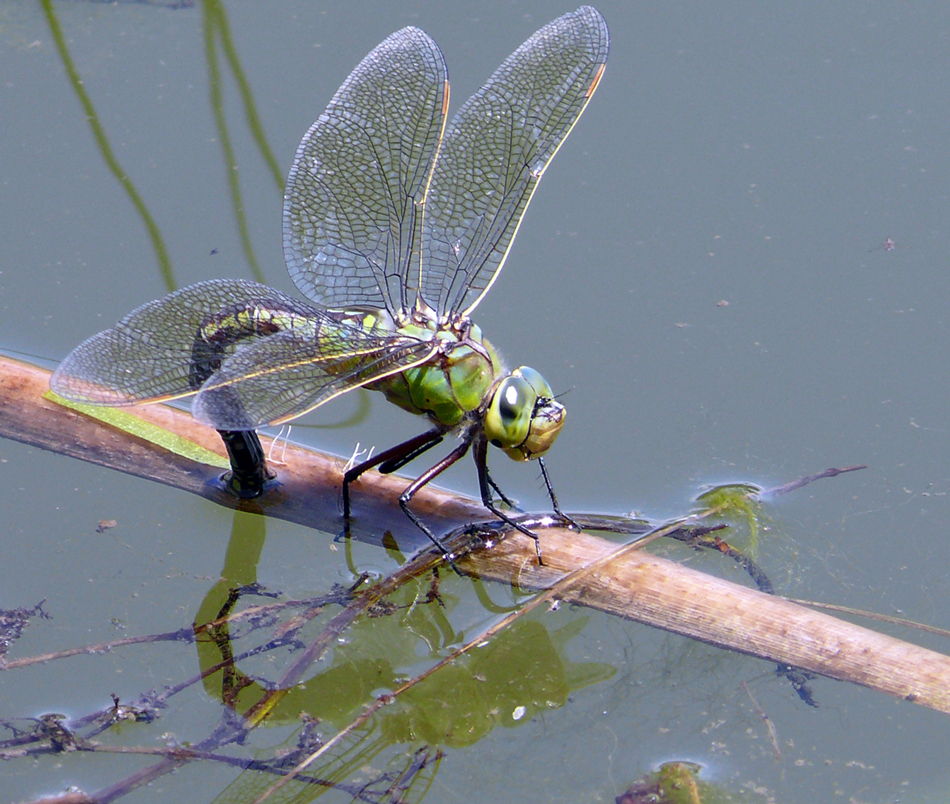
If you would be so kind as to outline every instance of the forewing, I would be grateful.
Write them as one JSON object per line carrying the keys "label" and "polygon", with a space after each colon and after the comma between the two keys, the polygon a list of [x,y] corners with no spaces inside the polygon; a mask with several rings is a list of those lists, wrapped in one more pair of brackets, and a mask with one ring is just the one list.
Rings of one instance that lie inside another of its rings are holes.
{"label": "forewing", "polygon": [[602,75],[608,53],[608,32],[602,15],[586,5],[545,25],[509,56],[485,85],[465,103],[448,127],[433,174],[424,221],[421,296],[437,313],[470,313],[481,300],[502,267],[533,192],[544,171],[585,108]]}
{"label": "forewing", "polygon": [[407,27],[389,36],[356,67],[300,143],[287,181],[283,217],[284,256],[292,279],[305,296],[333,310],[363,306],[389,309],[394,315],[409,308],[416,292],[408,287],[410,260],[418,263],[425,196],[444,127],[447,102],[447,73],[443,57],[434,41],[418,28]]}
{"label": "forewing", "polygon": [[[224,279],[204,282],[181,289],[159,300],[150,302],[129,313],[112,328],[99,333],[76,347],[53,373],[50,383],[52,390],[70,400],[100,405],[124,405],[177,398],[194,393],[238,343],[221,342],[215,351],[200,348],[198,337],[200,328],[212,332],[230,319],[254,320],[264,310],[286,319],[306,320],[319,312],[310,305],[260,284],[236,279]],[[242,340],[255,336],[252,326],[245,328]]]}
{"label": "forewing", "polygon": [[426,361],[437,348],[436,342],[369,331],[325,321],[315,333],[316,338],[291,330],[241,346],[221,367],[203,387],[192,405],[195,418],[223,430],[247,430],[270,424],[280,424],[295,418],[345,392]]}

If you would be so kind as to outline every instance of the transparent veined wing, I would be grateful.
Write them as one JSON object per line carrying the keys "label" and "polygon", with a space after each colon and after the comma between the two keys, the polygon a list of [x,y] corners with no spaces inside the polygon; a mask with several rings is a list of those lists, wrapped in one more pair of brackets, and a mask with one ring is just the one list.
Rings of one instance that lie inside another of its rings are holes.
{"label": "transparent veined wing", "polygon": [[219,429],[243,430],[293,418],[344,392],[424,361],[437,349],[435,342],[399,335],[384,327],[363,328],[315,306],[257,283],[232,278],[198,283],[137,308],[112,327],[87,340],[71,352],[51,377],[51,388],[66,399],[93,404],[114,406],[165,401],[198,393],[193,406],[197,417]]}
{"label": "transparent veined wing", "polygon": [[300,143],[286,185],[283,218],[284,255],[292,279],[305,296],[333,310],[363,306],[387,309],[395,315],[412,307],[416,291],[409,288],[410,260],[418,263],[425,196],[444,127],[448,97],[447,72],[443,56],[434,41],[418,28],[407,27],[389,36],[356,67]]}
{"label": "transparent veined wing", "polygon": [[486,84],[465,103],[448,127],[432,177],[424,221],[421,298],[439,314],[470,313],[485,295],[504,263],[527,206],[541,176],[585,108],[602,75],[608,52],[608,31],[602,15],[586,5],[545,25],[507,58]]}
{"label": "transparent veined wing", "polygon": [[425,362],[439,348],[436,341],[347,326],[331,321],[315,323],[312,333],[301,328],[288,330],[240,346],[205,383],[193,402],[193,412],[196,418],[221,430],[248,430],[271,424],[283,424],[348,391]]}
{"label": "transparent veined wing", "polygon": [[[128,314],[112,328],[99,333],[76,347],[59,366],[51,378],[51,388],[63,397],[79,402],[116,406],[178,398],[195,393],[230,350],[224,342],[217,352],[196,348],[199,330],[224,332],[229,320],[239,318],[255,311],[283,311],[285,315],[308,319],[319,312],[311,305],[260,284],[239,279],[221,279],[199,283],[179,290],[161,299],[147,303]],[[254,325],[249,321],[242,337],[254,337]],[[237,331],[230,351],[242,339]]]}

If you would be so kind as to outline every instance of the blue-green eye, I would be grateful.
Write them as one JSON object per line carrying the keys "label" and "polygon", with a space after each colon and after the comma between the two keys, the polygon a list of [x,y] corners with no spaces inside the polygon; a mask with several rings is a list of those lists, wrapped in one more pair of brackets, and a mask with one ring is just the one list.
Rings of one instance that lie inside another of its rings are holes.
{"label": "blue-green eye", "polygon": [[538,398],[545,399],[553,399],[554,395],[550,386],[539,372],[529,367],[523,366],[513,372],[512,376],[524,378],[529,384]]}
{"label": "blue-green eye", "polygon": [[496,390],[485,416],[485,431],[490,442],[496,446],[507,448],[515,447],[522,443],[528,435],[533,411],[537,396],[530,383],[524,378],[512,375],[503,380]]}

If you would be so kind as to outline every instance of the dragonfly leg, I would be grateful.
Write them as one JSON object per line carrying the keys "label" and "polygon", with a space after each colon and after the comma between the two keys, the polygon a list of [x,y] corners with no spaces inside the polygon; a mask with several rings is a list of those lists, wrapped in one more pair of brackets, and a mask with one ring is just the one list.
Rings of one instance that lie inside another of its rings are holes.
{"label": "dragonfly leg", "polygon": [[490,478],[487,465],[487,442],[483,435],[476,439],[474,455],[483,505],[494,515],[506,524],[516,529],[534,540],[539,566],[544,566],[541,550],[539,536],[528,528],[514,520],[494,505],[491,495],[491,489],[493,488],[500,493],[497,486]]}
{"label": "dragonfly leg", "polygon": [[444,458],[413,481],[399,497],[400,506],[409,519],[439,548],[443,555],[448,556],[448,552],[444,545],[432,531],[409,507],[409,503],[417,491],[455,463],[466,454],[472,441],[466,439]]}
{"label": "dragonfly leg", "polygon": [[241,499],[249,499],[262,495],[265,482],[274,476],[267,468],[264,452],[257,433],[253,430],[241,431],[217,430],[226,447],[232,470],[225,474],[223,480],[228,488]]}
{"label": "dragonfly leg", "polygon": [[386,450],[346,471],[343,478],[342,489],[343,513],[345,519],[348,523],[350,513],[349,485],[371,468],[378,466],[381,473],[386,474],[396,471],[413,459],[441,442],[444,437],[444,432],[438,429],[426,432]]}
{"label": "dragonfly leg", "polygon": [[544,482],[552,503],[554,513],[569,526],[581,532],[582,528],[568,516],[563,513],[559,506],[558,501],[549,477],[543,457],[539,457],[538,460]]}
{"label": "dragonfly leg", "polygon": [[496,493],[503,503],[513,510],[518,513],[524,513],[523,511],[514,501],[507,497],[490,475],[486,464],[486,475],[487,481],[492,490]]}

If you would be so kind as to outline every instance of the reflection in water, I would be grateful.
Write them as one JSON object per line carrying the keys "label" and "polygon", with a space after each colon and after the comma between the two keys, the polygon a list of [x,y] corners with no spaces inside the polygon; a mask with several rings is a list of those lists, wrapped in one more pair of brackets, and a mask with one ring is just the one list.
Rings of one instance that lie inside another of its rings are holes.
{"label": "reflection in water", "polygon": [[239,179],[240,173],[238,160],[235,155],[227,125],[224,109],[222,77],[218,65],[218,43],[223,50],[225,62],[231,71],[241,97],[246,119],[251,135],[276,183],[278,193],[282,194],[284,180],[276,159],[267,141],[248,81],[236,52],[224,8],[220,0],[203,0],[202,6],[204,14],[204,39],[209,81],[209,100],[222,150],[234,214],[246,260],[255,279],[263,283],[264,277],[253,249]]}
{"label": "reflection in water", "polygon": [[[236,51],[223,4],[218,0],[203,0],[204,39],[209,81],[209,101],[222,151],[235,219],[245,257],[254,277],[263,283],[264,279],[253,249],[239,179],[240,173],[224,111],[223,80],[219,66],[219,45],[239,93],[248,130],[276,184],[279,195],[283,190],[283,175],[267,140],[251,89]],[[131,201],[148,232],[164,284],[169,292],[178,288],[169,254],[159,227],[127,172],[119,163],[71,55],[52,0],[42,0],[42,5],[50,30],[69,82],[82,107],[96,143],[109,171],[119,183]],[[193,3],[149,3],[175,9],[191,7]]]}
{"label": "reflection in water", "polygon": [[52,0],[40,0],[50,29],[52,38],[65,68],[68,80],[83,108],[85,117],[89,124],[98,147],[109,170],[119,183],[128,196],[148,231],[165,286],[170,291],[177,287],[170,259],[160,231],[156,223],[128,174],[120,165],[114,153],[88,93],[71,57],[63,32],[55,12]]}
{"label": "reflection in water", "polygon": [[[373,595],[375,586],[330,590],[325,596],[304,601],[239,605],[242,600],[263,594],[257,583],[257,564],[266,538],[264,517],[236,513],[221,579],[210,588],[195,618],[198,656],[206,692],[255,725],[301,725],[284,749],[299,758],[320,747],[320,740],[348,727],[368,703],[406,683],[416,672],[423,672],[472,637],[457,631],[449,618],[460,600],[440,588],[438,576],[427,572],[398,585],[393,593],[375,601],[345,630],[334,630],[341,611],[360,605],[362,596]],[[571,691],[607,679],[615,673],[613,666],[594,662],[573,663],[564,656],[567,644],[585,625],[587,618],[576,618],[554,633],[538,620],[520,620],[488,641],[405,691],[372,718],[352,731],[306,771],[310,778],[334,785],[348,786],[357,772],[370,766],[381,769],[375,784],[392,778],[395,765],[402,769],[397,778],[406,779],[406,770],[415,767],[419,782],[427,786],[436,768],[436,748],[458,748],[476,743],[498,726],[512,728],[565,704]],[[285,664],[279,660],[289,650],[297,657],[324,638],[330,628],[329,649],[313,664],[316,674],[285,689],[276,689]],[[236,784],[261,785],[259,769],[250,769]],[[315,733],[315,724],[320,722],[322,735]],[[299,793],[302,780],[293,784]]]}

